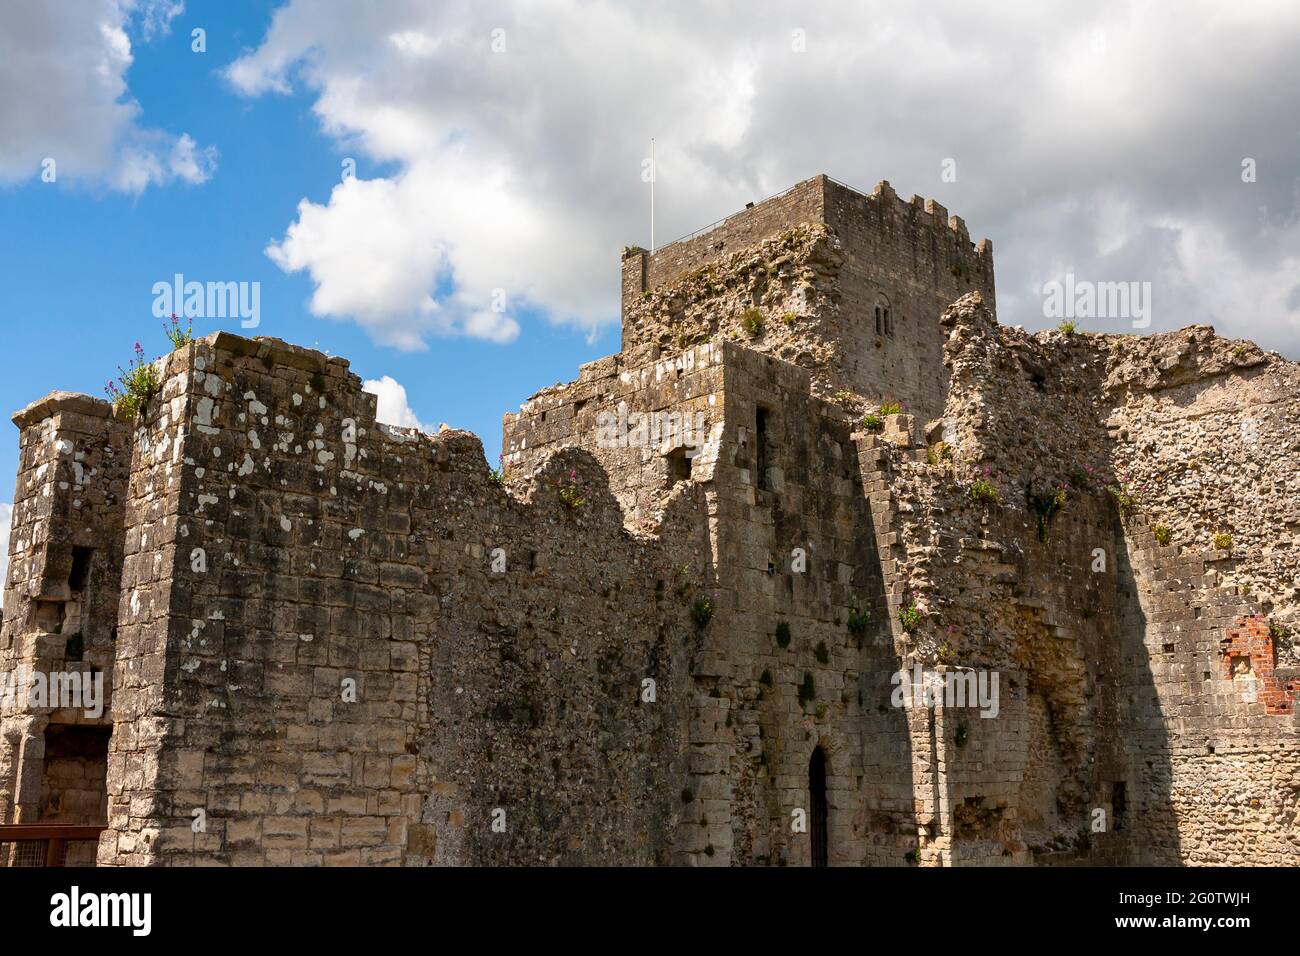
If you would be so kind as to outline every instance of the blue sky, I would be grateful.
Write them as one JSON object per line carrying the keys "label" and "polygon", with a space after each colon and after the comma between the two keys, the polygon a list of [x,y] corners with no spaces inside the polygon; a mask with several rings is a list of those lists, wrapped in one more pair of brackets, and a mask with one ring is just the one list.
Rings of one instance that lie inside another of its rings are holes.
{"label": "blue sky", "polygon": [[[658,237],[679,236],[821,171],[866,190],[887,177],[900,194],[933,197],[994,243],[1000,321],[1047,328],[1043,289],[1070,274],[1091,282],[1150,282],[1154,332],[1202,322],[1296,358],[1300,353],[1300,79],[1300,6],[1289,0],[1163,4],[1014,0],[989,8],[954,0],[905,5],[869,2],[674,5],[600,0],[282,0],[76,0],[0,7],[0,260],[9,348],[0,404],[12,411],[56,388],[98,393],[138,339],[154,355],[165,346],[151,287],[179,272],[192,281],[261,283],[261,333],[346,357],[364,380],[387,378],[380,406],[434,428],[442,422],[476,431],[495,462],[502,415],[541,387],[575,378],[579,364],[617,350],[619,248],[648,242],[647,187],[641,177],[651,135],[656,138]],[[16,468],[16,434],[0,447],[6,489]],[[241,329],[236,319],[197,319],[196,333]],[[57,159],[57,182],[40,180],[42,158]],[[1086,331],[1132,331],[1104,321],[1080,323]],[[206,52],[192,51],[193,29],[205,30]]]}
{"label": "blue sky", "polygon": [[[424,352],[377,345],[353,322],[313,317],[307,307],[313,284],[306,274],[285,274],[264,252],[268,243],[282,236],[302,197],[324,201],[339,181],[343,149],[322,133],[308,93],[252,98],[239,96],[221,76],[221,69],[261,38],[270,22],[266,3],[234,2],[205,5],[200,18],[184,12],[172,21],[169,35],[143,42],[132,26],[134,60],[126,78],[149,126],[188,133],[196,142],[217,147],[216,169],[203,183],[170,182],[132,195],[86,179],[43,183],[38,175],[0,188],[0,262],[4,263],[9,360],[0,382],[0,406],[11,412],[57,388],[103,396],[103,385],[128,358],[137,339],[152,356],[166,350],[161,323],[152,316],[153,284],[182,272],[188,279],[261,282],[261,326],[245,332],[237,319],[195,319],[196,335],[224,329],[243,334],[273,336],[351,359],[353,371],[367,380],[389,375],[405,386],[411,408],[427,424],[449,423],[478,433],[493,464],[499,451],[501,416],[541,387],[574,377],[579,363],[617,350],[617,325],[606,325],[593,339],[589,330],[552,325],[534,314],[522,313],[523,333],[510,345],[464,337],[431,338]],[[17,462],[16,431],[0,444],[0,474],[5,482],[0,501],[9,501]],[[207,33],[207,54],[191,52],[190,24],[201,22]],[[386,167],[353,152],[361,179],[381,175]],[[605,278],[612,291],[618,284],[618,252],[611,248]]]}

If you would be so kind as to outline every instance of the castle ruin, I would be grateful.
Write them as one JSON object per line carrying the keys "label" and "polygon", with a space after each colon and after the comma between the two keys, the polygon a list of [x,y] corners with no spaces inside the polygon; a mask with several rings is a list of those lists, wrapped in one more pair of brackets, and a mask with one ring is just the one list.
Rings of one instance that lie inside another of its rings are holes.
{"label": "castle ruin", "polygon": [[430,435],[375,423],[376,402],[343,360],[269,339],[217,333],[160,358],[161,392],[135,420],[92,397],[56,392],[15,414],[21,445],[0,645],[0,673],[103,677],[102,714],[18,695],[0,701],[0,822],[103,824],[98,841],[68,851],[100,865],[287,865],[572,864],[809,865],[1296,864],[1300,859],[1300,665],[1300,367],[1203,326],[1144,337],[1014,329],[997,324],[992,249],[933,201],[901,200],[885,182],[867,196],[821,175],[661,250],[622,253],[622,351],[583,366],[576,381],[543,390],[504,418],[505,474],[490,472],[477,437],[454,429]]}

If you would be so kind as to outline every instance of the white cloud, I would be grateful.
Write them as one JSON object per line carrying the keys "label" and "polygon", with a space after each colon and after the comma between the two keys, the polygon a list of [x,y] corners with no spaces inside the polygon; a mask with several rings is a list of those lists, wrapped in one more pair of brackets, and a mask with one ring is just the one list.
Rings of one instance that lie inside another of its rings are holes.
{"label": "white cloud", "polygon": [[184,3],[180,0],[139,0],[133,5],[137,11],[142,38],[147,42],[158,36],[166,36],[170,31],[171,21],[184,12]]}
{"label": "white cloud", "polygon": [[13,508],[13,504],[0,504],[0,606],[3,606],[3,595],[7,581],[7,575],[9,563],[9,545]]}
{"label": "white cloud", "polygon": [[174,0],[82,0],[73,11],[61,4],[13,4],[6,7],[0,37],[0,184],[26,181],[41,175],[45,161],[53,160],[58,182],[84,182],[130,193],[174,181],[200,183],[209,178],[216,164],[216,149],[200,146],[190,137],[144,126],[140,105],[131,98],[125,77],[134,59],[129,32],[137,29],[144,40],[166,34],[184,5]]}
{"label": "white cloud", "polygon": [[376,380],[366,380],[363,384],[363,391],[376,395],[378,399],[376,420],[381,423],[406,428],[416,428],[427,432],[433,429],[422,423],[410,408],[405,387],[388,375]]}
{"label": "white cloud", "polygon": [[[633,5],[581,0],[337,3],[292,0],[278,10],[261,45],[228,67],[229,83],[247,96],[309,89],[322,127],[358,165],[360,178],[300,206],[297,219],[267,251],[284,269],[306,271],[315,282],[314,313],[356,319],[377,341],[413,349],[435,334],[464,334],[508,342],[529,305],[558,322],[594,329],[618,318],[618,248],[648,241],[648,193],[640,172],[651,134],[658,140],[658,238],[662,243],[820,171],[869,189],[879,178],[938,200],[995,241],[1003,321],[1042,326],[1041,287],[1065,269],[1098,281],[1145,280],[1154,283],[1155,330],[1200,321],[1300,352],[1293,262],[1300,254],[1300,167],[1295,161],[1295,105],[1282,91],[1300,88],[1300,7],[1284,0],[1227,5],[1212,1],[1136,6],[1112,1],[1074,7],[1023,0],[988,10],[955,0],[918,5],[846,2],[787,8],[728,5]],[[1242,184],[1239,165],[1246,156],[1259,162],[1259,182]],[[957,160],[957,182],[942,182],[942,163]],[[793,50],[793,29],[805,30],[807,53]],[[506,294],[506,312],[491,309],[498,289]]]}

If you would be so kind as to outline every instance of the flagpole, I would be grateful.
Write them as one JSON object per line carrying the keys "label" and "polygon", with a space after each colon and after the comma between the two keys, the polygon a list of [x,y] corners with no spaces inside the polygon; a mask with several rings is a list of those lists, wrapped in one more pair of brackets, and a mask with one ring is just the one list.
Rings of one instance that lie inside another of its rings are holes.
{"label": "flagpole", "polygon": [[655,253],[655,181],[657,177],[657,173],[655,165],[654,138],[652,137],[650,143],[651,152],[650,209],[650,235],[651,253]]}

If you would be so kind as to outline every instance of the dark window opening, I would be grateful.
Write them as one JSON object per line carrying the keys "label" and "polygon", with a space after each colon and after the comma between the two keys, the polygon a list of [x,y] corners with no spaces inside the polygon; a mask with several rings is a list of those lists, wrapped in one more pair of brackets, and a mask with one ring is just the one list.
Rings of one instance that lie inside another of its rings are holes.
{"label": "dark window opening", "polygon": [[693,460],[687,453],[686,447],[673,450],[666,458],[667,468],[667,484],[670,488],[682,481],[687,481],[691,480]]}
{"label": "dark window opening", "polygon": [[82,661],[84,654],[84,639],[82,634],[79,632],[68,637],[65,643],[64,659],[68,661]]}
{"label": "dark window opening", "polygon": [[94,552],[92,548],[78,546],[73,548],[72,563],[69,579],[69,585],[72,591],[83,591],[87,583],[91,567],[91,563]]}
{"label": "dark window opening", "polygon": [[894,327],[891,304],[887,296],[882,293],[877,293],[874,311],[876,333],[877,337],[894,337]]}
{"label": "dark window opening", "polygon": [[1122,782],[1117,782],[1112,785],[1113,831],[1122,831],[1127,808],[1126,784]]}
{"label": "dark window opening", "polygon": [[770,411],[760,406],[756,411],[756,432],[755,436],[756,470],[757,487],[765,491],[769,486],[767,474],[769,463],[769,421]]}
{"label": "dark window opening", "polygon": [[819,745],[813,752],[809,764],[811,861],[812,867],[828,867],[828,829],[827,825],[828,809],[826,793],[826,779],[827,773],[825,753]]}

